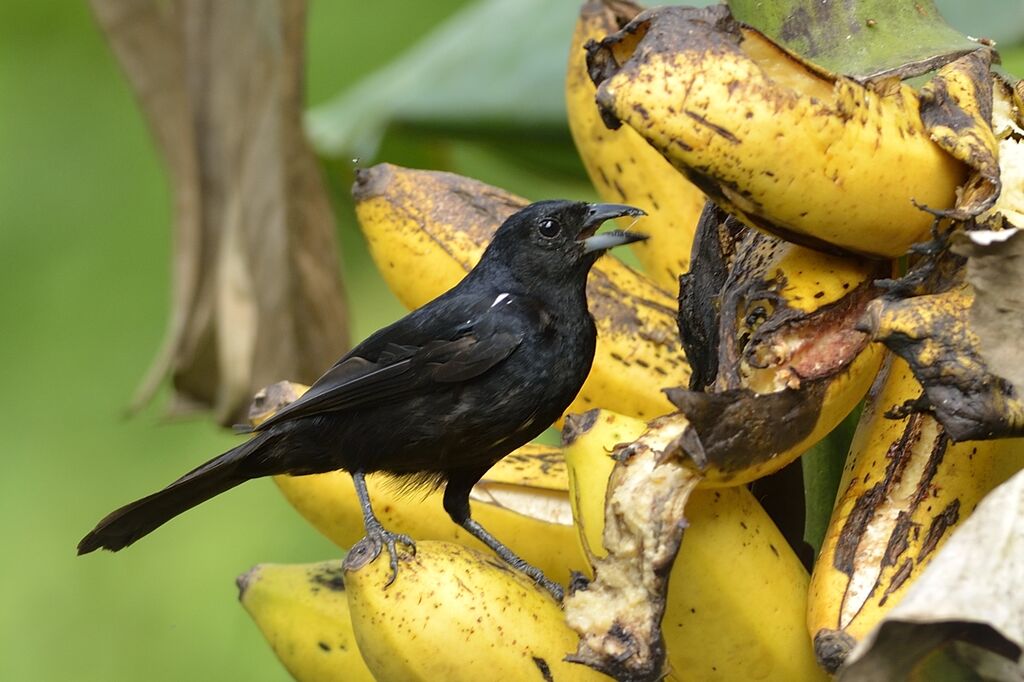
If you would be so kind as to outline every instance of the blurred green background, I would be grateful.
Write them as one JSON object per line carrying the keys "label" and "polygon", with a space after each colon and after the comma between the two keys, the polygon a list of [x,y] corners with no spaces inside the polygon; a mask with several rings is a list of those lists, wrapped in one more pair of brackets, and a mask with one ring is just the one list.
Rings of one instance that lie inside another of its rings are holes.
{"label": "blurred green background", "polygon": [[[131,94],[85,3],[6,0],[0,4],[0,311],[4,312],[0,349],[5,396],[0,414],[4,444],[0,452],[0,535],[5,543],[0,569],[0,680],[285,680],[287,676],[236,599],[235,576],[259,562],[307,562],[333,557],[338,552],[286,505],[268,479],[249,483],[178,519],[126,552],[75,558],[74,545],[95,521],[114,507],[153,490],[237,441],[202,418],[169,423],[161,418],[160,402],[130,419],[123,410],[162,340],[169,302],[170,206],[163,170]],[[540,109],[548,121],[562,103],[518,97],[521,118],[449,125],[437,120],[394,124],[376,158],[409,165],[452,169],[530,196],[592,196],[562,125],[538,126],[528,115]],[[319,105],[390,60],[465,3],[460,0],[348,2],[312,2],[308,36],[308,101]],[[345,197],[353,163],[345,158],[326,162],[337,204],[355,341],[403,312],[372,269]],[[554,20],[555,34],[569,37],[576,2],[524,2],[524,10],[538,10]],[[1018,71],[1019,51],[1012,51],[1008,66]],[[457,83],[459,71],[444,76]]]}

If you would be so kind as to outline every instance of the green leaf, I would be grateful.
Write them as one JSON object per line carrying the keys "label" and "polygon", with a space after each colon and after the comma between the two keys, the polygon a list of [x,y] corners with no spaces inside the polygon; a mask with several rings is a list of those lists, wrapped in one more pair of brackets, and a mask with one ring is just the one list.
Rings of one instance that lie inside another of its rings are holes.
{"label": "green leaf", "polygon": [[816,556],[820,550],[832,512],[851,440],[863,406],[859,406],[849,415],[824,439],[801,456],[805,495],[805,514],[804,541],[813,547]]}
{"label": "green leaf", "polygon": [[861,79],[896,74],[904,78],[926,73],[968,52],[978,49],[980,45],[950,26],[941,15],[931,0],[855,0],[851,2],[837,2],[826,0],[779,0],[775,2],[760,0],[728,0],[728,5],[736,18],[758,29],[790,50],[831,71]]}
{"label": "green leaf", "polygon": [[980,38],[984,37],[996,41],[1000,46],[1018,43],[1024,40],[1024,0],[972,0],[968,2],[961,0],[935,0],[938,10],[950,24],[969,36]]}
{"label": "green leaf", "polygon": [[463,9],[382,70],[375,73],[331,101],[308,112],[306,123],[308,134],[319,153],[328,156],[357,156],[366,159],[372,158],[389,123],[411,122],[444,129],[559,130],[566,128],[563,80],[578,5],[575,0],[482,0]]}

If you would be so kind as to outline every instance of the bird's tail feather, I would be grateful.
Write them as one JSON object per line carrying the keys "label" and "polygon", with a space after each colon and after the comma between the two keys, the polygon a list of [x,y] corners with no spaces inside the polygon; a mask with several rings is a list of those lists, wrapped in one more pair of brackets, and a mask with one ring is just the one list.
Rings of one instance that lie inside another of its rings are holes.
{"label": "bird's tail feather", "polygon": [[201,465],[161,490],[115,510],[102,519],[78,544],[78,555],[85,554],[100,548],[116,551],[123,549],[185,511],[251,478],[263,475],[254,464],[251,456],[267,444],[270,434],[261,434]]}

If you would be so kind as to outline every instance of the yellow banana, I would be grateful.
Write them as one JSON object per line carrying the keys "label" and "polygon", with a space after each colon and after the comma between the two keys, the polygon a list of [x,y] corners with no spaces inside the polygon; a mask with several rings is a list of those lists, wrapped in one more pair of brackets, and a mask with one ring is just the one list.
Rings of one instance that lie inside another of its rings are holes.
{"label": "yellow banana", "polygon": [[577,635],[566,625],[561,609],[544,590],[508,567],[498,559],[450,542],[420,541],[415,556],[404,556],[398,575],[387,589],[383,589],[392,576],[386,553],[375,554],[366,543],[357,544],[345,560],[346,591],[356,639],[365,662],[379,682],[514,680],[608,680],[589,668],[562,660],[576,648]]}
{"label": "yellow banana", "polygon": [[970,168],[935,143],[921,118],[919,97],[912,87],[893,78],[869,87],[822,70],[781,49],[762,34],[733,20],[724,4],[700,9],[667,6],[643,13],[621,31],[601,41],[589,54],[590,73],[598,85],[597,102],[607,118],[618,120],[636,130],[710,197],[748,224],[812,247],[890,257],[901,256],[912,243],[925,239],[934,217],[919,206],[945,211],[954,208],[957,189],[966,181]]}
{"label": "yellow banana", "polygon": [[627,126],[612,131],[605,126],[595,103],[596,89],[587,73],[585,45],[589,40],[598,40],[618,30],[642,8],[626,1],[587,0],[582,7],[570,50],[566,82],[566,99],[569,127],[578,152],[599,195],[604,201],[623,203],[639,207],[648,212],[641,228],[650,238],[631,245],[646,273],[658,284],[673,293],[678,287],[678,276],[689,269],[690,251],[698,218],[705,202],[703,193],[670,164],[635,131]]}
{"label": "yellow banana", "polygon": [[953,442],[932,415],[917,413],[901,419],[886,418],[886,413],[921,395],[922,389],[905,361],[892,356],[872,389],[854,437],[827,534],[812,575],[807,621],[821,665],[834,673],[850,650],[900,599],[956,527],[976,507],[984,495],[1024,466],[1024,439]]}
{"label": "yellow banana", "polygon": [[299,565],[260,564],[238,578],[239,600],[260,629],[282,663],[297,682],[373,682],[374,678],[361,657],[355,640],[345,589],[341,560]]}
{"label": "yellow banana", "polygon": [[[567,491],[568,481],[564,462],[558,448],[529,444],[518,449],[495,464],[472,490],[470,502],[473,517],[516,550],[525,560],[556,580],[565,580],[571,572],[586,564],[578,548]],[[349,474],[340,471],[306,476],[275,476],[274,480],[290,504],[327,538],[342,548],[352,547],[365,533],[362,513]],[[383,475],[370,475],[366,480],[376,515],[386,528],[419,540],[448,540],[483,549],[484,545],[453,522],[443,509],[440,490],[408,492]],[[268,418],[277,409],[299,397],[308,388],[300,384],[281,382],[259,392],[249,414],[254,426]]]}
{"label": "yellow banana", "polygon": [[[470,179],[447,173],[414,170],[383,164],[358,171],[353,193],[357,214],[372,255],[386,282],[407,307],[418,307],[456,284],[479,258],[494,231],[506,217],[528,202],[503,191]],[[628,415],[648,418],[671,411],[671,406],[659,389],[687,383],[690,371],[678,342],[675,298],[613,257],[601,259],[593,269],[587,287],[588,302],[599,332],[592,371],[567,414],[602,405]]]}
{"label": "yellow banana", "polygon": [[[817,667],[804,624],[808,574],[771,519],[744,486],[718,490],[696,490],[685,507],[688,526],[672,570],[662,627],[671,674],[678,680],[813,680],[825,677]],[[634,441],[647,428],[644,422],[604,410],[595,410],[572,418],[565,428],[565,455],[569,473],[570,496],[582,546],[590,558],[605,556],[602,541],[605,518],[605,490],[615,461],[609,455],[616,444]]]}

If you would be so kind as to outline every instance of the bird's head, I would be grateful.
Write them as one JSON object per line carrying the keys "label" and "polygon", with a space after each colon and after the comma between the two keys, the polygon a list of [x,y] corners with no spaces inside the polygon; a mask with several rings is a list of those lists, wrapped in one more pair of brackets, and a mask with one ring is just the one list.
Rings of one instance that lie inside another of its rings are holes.
{"label": "bird's head", "polygon": [[537,282],[563,281],[576,277],[582,282],[590,268],[602,254],[613,247],[646,239],[644,234],[621,230],[611,230],[597,234],[597,230],[608,220],[626,216],[639,217],[645,215],[644,211],[627,205],[615,204],[594,204],[561,200],[535,202],[513,214],[499,228],[483,257],[485,261],[497,262],[511,270],[520,281]]}

